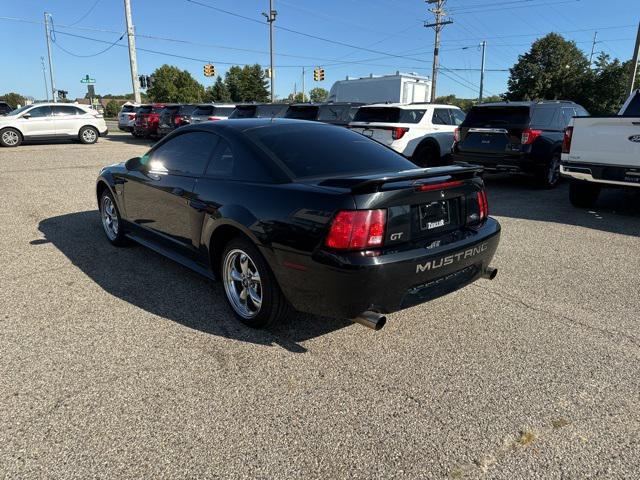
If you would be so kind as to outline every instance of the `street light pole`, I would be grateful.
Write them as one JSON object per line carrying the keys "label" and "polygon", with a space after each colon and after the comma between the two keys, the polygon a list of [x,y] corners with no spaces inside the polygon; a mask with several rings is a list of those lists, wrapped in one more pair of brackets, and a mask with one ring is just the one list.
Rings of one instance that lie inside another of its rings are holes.
{"label": "street light pole", "polygon": [[50,37],[49,20],[51,16],[49,13],[45,12],[44,15],[45,30],[48,56],[49,69],[51,84],[51,89],[53,97],[53,103],[57,102],[57,93],[55,85],[53,65],[52,58],[50,41]]}
{"label": "street light pole", "polygon": [[487,41],[482,41],[480,45],[482,49],[481,71],[480,82],[479,98],[478,103],[482,103],[483,95],[484,84],[485,64],[485,54]]}
{"label": "street light pole", "polygon": [[125,10],[125,14],[127,31],[130,63],[131,77],[134,96],[135,103],[141,103],[140,85],[139,84],[137,69],[137,60],[134,28],[132,18],[130,0],[124,0]]}
{"label": "street light pole", "polygon": [[43,56],[41,56],[41,61],[43,76],[45,87],[46,100],[49,101],[49,93],[47,80],[46,75],[46,69]]}
{"label": "street light pole", "polygon": [[275,91],[274,87],[275,81],[274,56],[273,41],[274,37],[273,32],[274,28],[273,23],[275,22],[277,14],[273,7],[273,0],[269,0],[269,14],[263,12],[263,16],[267,17],[267,21],[269,24],[269,32],[270,54],[270,94],[272,104],[275,100]]}

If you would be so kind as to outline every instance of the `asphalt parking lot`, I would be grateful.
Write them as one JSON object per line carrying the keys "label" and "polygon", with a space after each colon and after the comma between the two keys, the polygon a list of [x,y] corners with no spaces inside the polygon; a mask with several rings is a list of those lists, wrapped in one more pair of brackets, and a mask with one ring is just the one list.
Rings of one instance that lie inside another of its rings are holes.
{"label": "asphalt parking lot", "polygon": [[104,237],[96,209],[94,181],[100,167],[142,154],[150,143],[117,133],[94,144],[27,145],[0,152],[0,478],[408,478],[637,478],[640,467],[640,196],[618,191],[604,193],[600,206],[592,211],[574,209],[568,202],[566,183],[551,191],[537,190],[526,180],[499,176],[487,179],[491,214],[503,223],[502,241],[493,264],[501,270],[495,281],[481,281],[452,295],[390,316],[386,328],[377,333],[343,320],[298,315],[268,331],[251,331],[234,320],[223,299],[222,287],[141,247],[113,248]]}

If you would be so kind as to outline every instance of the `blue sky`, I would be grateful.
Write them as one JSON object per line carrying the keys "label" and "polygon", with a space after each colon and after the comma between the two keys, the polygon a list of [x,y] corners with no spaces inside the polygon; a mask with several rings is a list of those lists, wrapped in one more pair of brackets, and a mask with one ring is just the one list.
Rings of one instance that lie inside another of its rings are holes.
{"label": "blue sky", "polygon": [[[276,25],[366,49],[359,50],[282,30],[275,30],[276,64],[276,94],[285,97],[295,89],[301,90],[303,64],[310,67],[306,77],[307,90],[317,85],[329,89],[334,81],[350,76],[392,73],[397,70],[430,75],[434,32],[422,26],[424,20],[432,19],[424,0],[274,0],[278,15]],[[508,69],[536,38],[551,31],[560,32],[588,53],[595,30],[599,32],[596,49],[625,60],[631,58],[640,12],[640,0],[449,0],[447,5],[454,23],[444,28],[440,61],[448,70],[439,77],[438,95],[453,93],[460,97],[476,97],[480,72],[452,69],[478,69],[480,62],[479,41],[487,39],[487,69]],[[70,97],[83,96],[87,88],[79,80],[87,74],[96,79],[96,91],[101,94],[131,92],[126,36],[106,53],[96,55],[118,39],[125,30],[123,0],[20,0],[20,8],[1,9],[0,16],[31,20],[36,24],[0,19],[0,43],[6,47],[0,79],[0,93],[14,91],[40,98],[45,97],[40,57],[46,55],[44,28],[41,24],[44,10],[52,13],[57,33],[53,48],[54,66],[57,88],[70,91]],[[138,50],[139,72],[149,74],[158,66],[168,63],[189,71],[205,86],[212,82],[202,75],[203,60],[211,61],[220,73],[224,73],[230,64],[257,63],[268,65],[268,29],[260,12],[268,10],[268,0],[196,0],[201,3],[257,20],[251,21],[198,5],[187,0],[132,0],[134,22],[138,39],[138,48],[193,58],[189,60]],[[502,93],[506,88],[507,72],[494,71],[486,74],[485,94]],[[325,66],[326,82],[312,82],[311,68],[315,65]],[[162,40],[156,37],[168,38],[190,43]],[[107,43],[96,42],[79,36],[93,38]],[[94,55],[81,58],[73,55]]]}

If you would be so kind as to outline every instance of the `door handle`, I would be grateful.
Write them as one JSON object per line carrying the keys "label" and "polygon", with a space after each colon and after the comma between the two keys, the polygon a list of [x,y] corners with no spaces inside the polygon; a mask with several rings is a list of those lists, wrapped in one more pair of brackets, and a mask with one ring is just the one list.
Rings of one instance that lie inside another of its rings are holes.
{"label": "door handle", "polygon": [[114,184],[125,184],[126,182],[126,180],[122,178],[115,178],[114,180]]}
{"label": "door handle", "polygon": [[183,196],[185,192],[183,188],[177,187],[172,190],[171,193],[177,196]]}
{"label": "door handle", "polygon": [[197,210],[198,211],[205,211],[207,208],[207,204],[204,202],[197,200],[190,200],[189,202],[189,206]]}

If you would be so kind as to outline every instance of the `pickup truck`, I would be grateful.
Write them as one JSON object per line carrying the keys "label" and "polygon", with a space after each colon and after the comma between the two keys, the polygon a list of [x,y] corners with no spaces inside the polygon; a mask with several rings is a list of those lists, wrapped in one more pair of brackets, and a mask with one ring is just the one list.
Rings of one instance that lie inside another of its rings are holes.
{"label": "pickup truck", "polygon": [[561,175],[570,178],[570,201],[575,206],[588,208],[594,205],[602,188],[609,187],[621,187],[640,188],[640,90],[636,90],[630,96],[616,116],[605,116],[575,117],[565,131],[562,150]]}

